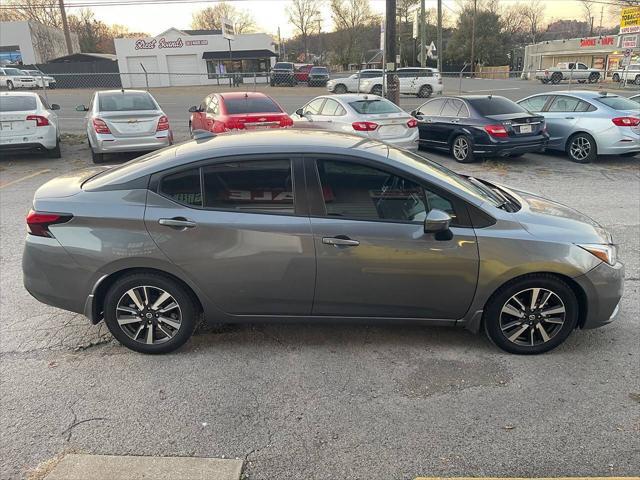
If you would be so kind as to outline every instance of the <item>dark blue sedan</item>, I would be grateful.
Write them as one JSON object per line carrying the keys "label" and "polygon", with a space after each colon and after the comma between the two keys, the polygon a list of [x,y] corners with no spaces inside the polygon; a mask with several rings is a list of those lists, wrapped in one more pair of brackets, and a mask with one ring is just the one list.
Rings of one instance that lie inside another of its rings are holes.
{"label": "dark blue sedan", "polygon": [[490,95],[467,95],[436,98],[428,101],[411,113],[418,121],[420,147],[437,149],[449,151],[456,161],[463,163],[470,163],[483,156],[517,157],[530,152],[542,152],[546,147],[549,137],[546,131],[544,116],[532,114],[514,102],[503,97]]}

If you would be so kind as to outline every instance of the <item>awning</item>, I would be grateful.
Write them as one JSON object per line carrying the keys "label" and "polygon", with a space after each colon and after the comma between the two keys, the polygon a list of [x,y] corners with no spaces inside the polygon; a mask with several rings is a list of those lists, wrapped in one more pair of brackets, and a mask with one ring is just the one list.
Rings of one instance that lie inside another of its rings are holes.
{"label": "awning", "polygon": [[[242,59],[259,59],[264,58],[275,57],[278,55],[272,51],[266,49],[258,50],[238,50],[236,51],[232,49],[231,58],[235,60]],[[204,52],[202,58],[206,60],[214,59],[219,60],[228,60],[230,57],[229,50],[222,51],[212,51]]]}

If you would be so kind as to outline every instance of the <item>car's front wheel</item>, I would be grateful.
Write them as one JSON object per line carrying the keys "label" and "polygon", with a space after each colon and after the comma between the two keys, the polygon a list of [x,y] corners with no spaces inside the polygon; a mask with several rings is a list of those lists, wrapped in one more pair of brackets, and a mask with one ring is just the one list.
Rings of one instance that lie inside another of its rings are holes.
{"label": "car's front wheel", "polygon": [[10,90],[14,90],[14,85],[12,81],[8,80],[6,83],[7,89]]}
{"label": "car's front wheel", "polygon": [[383,94],[383,89],[382,85],[375,85],[371,90],[371,94],[379,96],[382,96]]}
{"label": "car's front wheel", "polygon": [[153,273],[138,273],[125,276],[117,280],[106,293],[104,304],[104,316],[107,326],[114,337],[125,346],[137,352],[152,354],[168,353],[182,346],[191,336],[197,324],[199,310],[193,296],[180,284],[169,277]]}
{"label": "car's front wheel", "polygon": [[342,94],[347,93],[347,87],[343,84],[337,84],[334,89],[334,93],[338,94]]}
{"label": "car's front wheel", "polygon": [[612,77],[612,81],[615,82],[620,82],[620,77],[618,73],[614,73]]}
{"label": "car's front wheel", "polygon": [[634,82],[635,84],[640,86],[640,75],[637,75]]}
{"label": "car's front wheel", "polygon": [[590,83],[595,83],[599,80],[600,76],[600,74],[596,72],[589,74],[588,81]]}
{"label": "car's front wheel", "polygon": [[47,150],[47,157],[56,159],[61,158],[61,151],[60,140],[61,139],[57,138],[55,147],[53,149]]}
{"label": "car's front wheel", "polygon": [[548,274],[533,274],[518,279],[500,288],[492,297],[487,304],[483,318],[485,330],[489,338],[499,347],[508,352],[518,354],[537,354],[547,352],[562,344],[576,327],[578,319],[578,302],[575,294],[569,285],[558,277]]}

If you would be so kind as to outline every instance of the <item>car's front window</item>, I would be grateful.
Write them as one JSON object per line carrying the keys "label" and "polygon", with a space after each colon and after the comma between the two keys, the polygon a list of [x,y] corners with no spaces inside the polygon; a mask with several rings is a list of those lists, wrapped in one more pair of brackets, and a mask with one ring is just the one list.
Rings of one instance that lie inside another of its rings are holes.
{"label": "car's front window", "polygon": [[618,110],[637,110],[638,108],[637,103],[631,100],[624,97],[616,96],[605,96],[595,99],[599,102],[613,109]]}
{"label": "car's front window", "polygon": [[24,75],[24,73],[17,69],[9,68],[10,69],[5,69],[5,72],[7,75],[18,76]]}
{"label": "car's front window", "polygon": [[157,106],[152,98],[149,94],[145,93],[119,92],[117,93],[101,93],[98,98],[99,102],[99,110],[107,112],[112,111],[133,111],[156,110]]}

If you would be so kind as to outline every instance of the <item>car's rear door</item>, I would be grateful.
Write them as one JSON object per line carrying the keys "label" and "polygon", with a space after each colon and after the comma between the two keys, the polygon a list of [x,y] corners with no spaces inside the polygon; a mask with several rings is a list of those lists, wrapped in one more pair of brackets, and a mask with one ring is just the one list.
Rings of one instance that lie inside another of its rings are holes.
{"label": "car's rear door", "polygon": [[475,291],[479,264],[477,243],[473,228],[453,226],[449,235],[424,234],[424,222],[428,210],[435,208],[447,211],[454,217],[454,224],[465,224],[466,209],[442,191],[433,186],[423,184],[396,171],[360,158],[311,155],[305,156],[305,164],[313,232],[317,258],[317,276],[313,310],[314,315],[358,317],[393,317],[447,319],[461,319],[470,306]]}
{"label": "car's rear door", "polygon": [[549,139],[548,147],[557,149],[564,150],[566,141],[569,135],[573,132],[580,113],[575,113],[583,101],[577,98],[565,95],[555,95],[549,101],[545,107],[543,114],[545,118]]}
{"label": "car's rear door", "polygon": [[310,314],[315,280],[315,251],[304,191],[304,180],[299,160],[286,155],[254,155],[228,158],[183,167],[158,174],[152,179],[145,215],[147,229],[160,249],[192,281],[196,283],[222,311],[236,315],[303,315]]}
{"label": "car's rear door", "polygon": [[439,147],[445,147],[447,146],[437,139],[436,131],[434,125],[438,120],[443,107],[447,99],[445,98],[438,98],[425,102],[417,111],[417,116],[420,142],[426,146]]}

